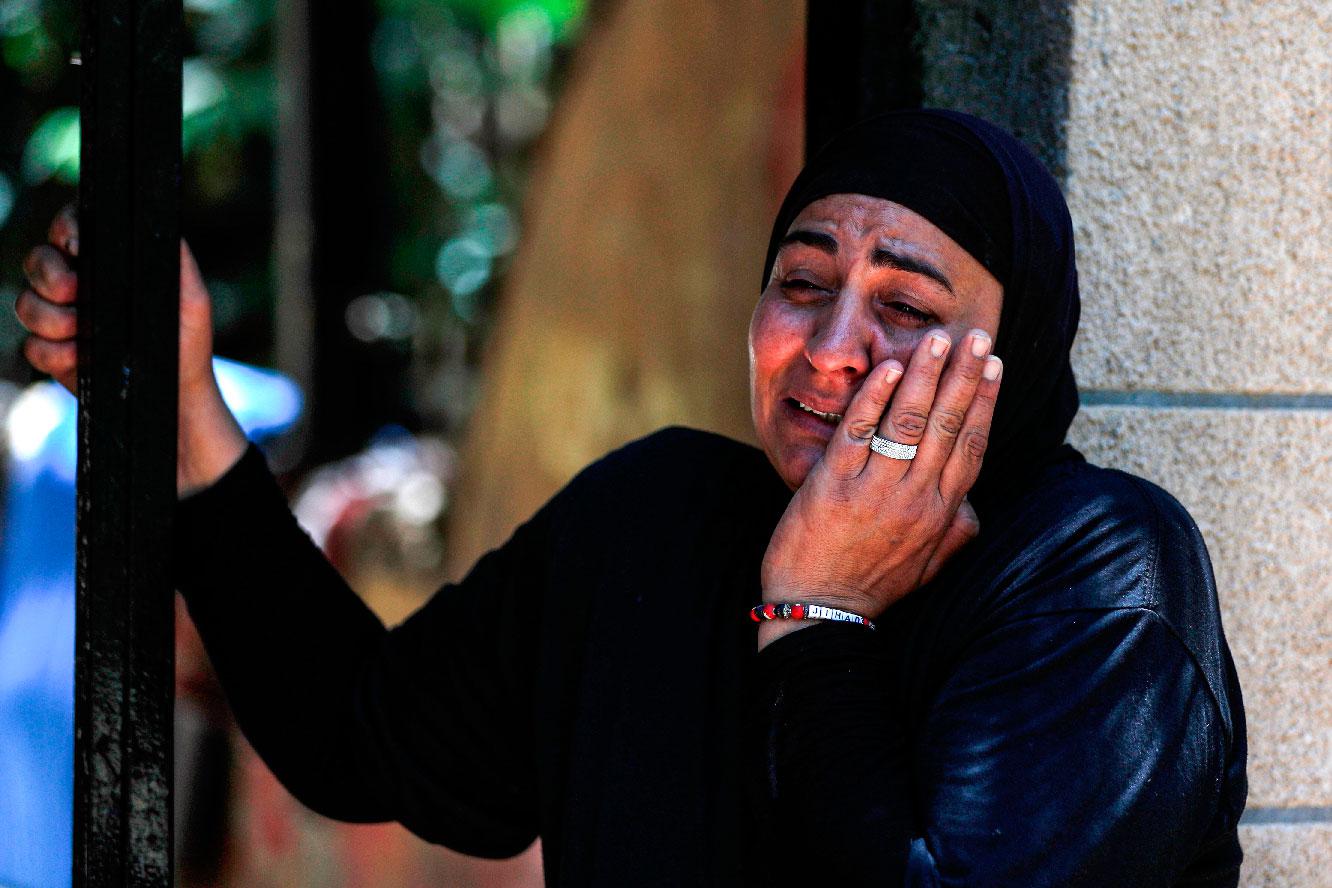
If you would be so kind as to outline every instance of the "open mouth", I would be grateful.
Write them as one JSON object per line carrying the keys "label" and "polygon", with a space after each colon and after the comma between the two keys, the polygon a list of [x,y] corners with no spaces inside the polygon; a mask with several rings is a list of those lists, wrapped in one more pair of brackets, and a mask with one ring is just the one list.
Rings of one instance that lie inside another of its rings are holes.
{"label": "open mouth", "polygon": [[788,404],[816,417],[825,422],[835,426],[842,420],[842,414],[820,411],[794,398],[787,398]]}

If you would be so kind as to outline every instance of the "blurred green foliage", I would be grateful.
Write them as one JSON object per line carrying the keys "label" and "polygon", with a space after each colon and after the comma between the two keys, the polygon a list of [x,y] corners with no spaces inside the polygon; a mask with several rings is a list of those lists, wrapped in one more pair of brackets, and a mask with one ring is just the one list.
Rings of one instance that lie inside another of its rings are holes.
{"label": "blurred green foliage", "polygon": [[[393,212],[388,280],[348,309],[347,328],[361,340],[406,338],[414,352],[422,414],[453,421],[469,362],[485,326],[497,281],[519,236],[518,219],[533,145],[549,118],[565,57],[584,14],[584,0],[377,0],[377,23],[367,42],[383,99]],[[183,70],[183,226],[208,277],[216,308],[221,349],[245,360],[266,361],[271,346],[273,194],[275,115],[274,0],[185,0],[187,47]],[[78,170],[77,5],[69,0],[0,0],[0,299],[11,300],[23,284],[19,262],[57,207],[73,199]],[[17,354],[21,331],[8,311],[0,325],[0,375],[23,380],[28,372]]]}

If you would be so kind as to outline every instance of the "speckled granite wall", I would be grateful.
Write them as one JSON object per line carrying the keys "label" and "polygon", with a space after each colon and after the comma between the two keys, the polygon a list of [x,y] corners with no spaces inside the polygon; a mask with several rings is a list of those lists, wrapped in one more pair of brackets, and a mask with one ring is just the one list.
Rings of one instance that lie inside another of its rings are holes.
{"label": "speckled granite wall", "polygon": [[1092,460],[1142,474],[1172,491],[1192,511],[1209,544],[1250,719],[1250,802],[1243,835],[1248,856],[1243,886],[1327,886],[1332,882],[1332,386],[1332,6],[1322,0],[1087,0],[923,1],[919,4],[927,102],[996,118],[1024,136],[1063,178],[1078,230],[1085,311],[1075,355],[1085,406],[1072,435]]}

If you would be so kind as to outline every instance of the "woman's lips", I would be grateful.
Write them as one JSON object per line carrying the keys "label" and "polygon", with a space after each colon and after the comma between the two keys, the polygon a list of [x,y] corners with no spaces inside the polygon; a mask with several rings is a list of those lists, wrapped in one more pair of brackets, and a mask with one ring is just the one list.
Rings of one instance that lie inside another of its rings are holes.
{"label": "woman's lips", "polygon": [[790,399],[801,409],[835,425],[840,422],[842,418],[842,414],[838,412],[820,410],[796,398]]}
{"label": "woman's lips", "polygon": [[827,439],[836,428],[841,419],[841,415],[827,411],[818,411],[814,408],[795,398],[787,398],[782,401],[785,417],[789,423],[802,430],[813,434],[822,439]]}

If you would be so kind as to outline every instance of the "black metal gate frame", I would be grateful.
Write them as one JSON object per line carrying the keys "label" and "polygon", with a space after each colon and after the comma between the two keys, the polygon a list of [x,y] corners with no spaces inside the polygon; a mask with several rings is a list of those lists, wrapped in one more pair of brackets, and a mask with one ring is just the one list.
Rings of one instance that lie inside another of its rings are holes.
{"label": "black metal gate frame", "polygon": [[171,520],[174,509],[177,405],[182,10],[180,0],[82,0],[80,247],[75,708],[74,886],[170,886],[172,882],[171,782],[174,643],[173,594],[170,578]]}

